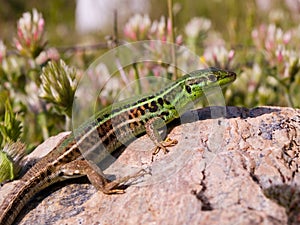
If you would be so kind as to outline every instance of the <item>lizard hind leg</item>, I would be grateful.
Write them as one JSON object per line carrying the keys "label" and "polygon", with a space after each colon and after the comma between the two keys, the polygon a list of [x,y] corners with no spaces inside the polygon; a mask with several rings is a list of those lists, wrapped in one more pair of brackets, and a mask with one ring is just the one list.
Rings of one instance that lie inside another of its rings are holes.
{"label": "lizard hind leg", "polygon": [[62,174],[64,176],[71,176],[73,177],[86,175],[91,183],[97,190],[102,192],[105,194],[120,194],[125,193],[124,189],[119,188],[120,186],[121,185],[132,179],[138,178],[138,177],[142,176],[147,173],[144,169],[142,169],[135,173],[131,175],[118,179],[111,181],[108,180],[100,169],[96,170],[85,160],[77,160],[69,163],[65,165],[61,168]]}

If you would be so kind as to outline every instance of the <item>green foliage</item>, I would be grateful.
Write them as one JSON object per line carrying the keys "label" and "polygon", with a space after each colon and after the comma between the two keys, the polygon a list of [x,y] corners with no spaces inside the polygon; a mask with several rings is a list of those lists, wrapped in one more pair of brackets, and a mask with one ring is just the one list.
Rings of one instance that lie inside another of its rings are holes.
{"label": "green foliage", "polygon": [[0,122],[0,127],[1,139],[0,139],[2,148],[5,144],[6,144],[10,142],[15,142],[19,140],[22,133],[22,125],[20,121],[18,119],[17,121],[16,115],[13,111],[10,103],[8,99],[5,104],[5,110],[4,121]]}
{"label": "green foliage", "polygon": [[10,159],[7,155],[7,154],[1,151],[0,152],[0,183],[3,182],[7,180],[11,180],[15,178],[15,175],[12,161]]}
{"label": "green foliage", "polygon": [[21,169],[22,168],[20,163],[23,158],[25,155],[25,145],[22,143],[18,141],[19,142],[11,142],[6,144],[2,150],[1,148],[0,155],[0,183],[7,180],[11,180],[15,179],[18,175]]}
{"label": "green foliage", "polygon": [[9,100],[7,99],[5,103],[5,111],[3,121],[0,121],[0,183],[7,180],[11,180],[15,178],[19,172],[21,168],[20,163],[21,159],[25,156],[25,145],[19,142],[22,132],[22,123],[17,119],[17,115],[14,113],[11,105]]}

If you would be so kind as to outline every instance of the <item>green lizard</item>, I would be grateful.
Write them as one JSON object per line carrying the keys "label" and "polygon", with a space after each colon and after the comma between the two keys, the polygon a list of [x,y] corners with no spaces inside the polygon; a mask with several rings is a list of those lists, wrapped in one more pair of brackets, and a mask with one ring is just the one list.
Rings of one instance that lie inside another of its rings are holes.
{"label": "green lizard", "polygon": [[[111,153],[118,149],[124,142],[129,142],[133,135],[135,136],[147,133],[154,142],[158,149],[163,149],[166,153],[166,148],[177,141],[162,141],[157,130],[161,124],[156,122],[159,118],[166,124],[177,118],[184,113],[188,104],[199,99],[203,96],[205,91],[218,86],[222,87],[234,81],[236,77],[236,73],[215,68],[209,68],[204,70],[198,70],[190,73],[182,77],[169,86],[154,94],[142,98],[134,102],[117,105],[117,107],[109,107],[96,114],[94,118],[82,125],[53,150],[32,167],[21,179],[15,189],[15,193],[9,195],[1,206],[0,211],[0,225],[11,225],[27,202],[38,192],[54,183],[70,178],[86,175],[92,184],[99,190],[106,194],[119,193],[123,193],[123,189],[118,189],[119,185],[134,177],[140,176],[143,173],[139,173],[113,181],[108,181],[100,171],[96,169],[91,163],[84,159],[80,150],[83,149],[87,156],[95,152],[90,149],[97,149],[103,152]],[[105,155],[98,157],[97,161],[101,161]]]}

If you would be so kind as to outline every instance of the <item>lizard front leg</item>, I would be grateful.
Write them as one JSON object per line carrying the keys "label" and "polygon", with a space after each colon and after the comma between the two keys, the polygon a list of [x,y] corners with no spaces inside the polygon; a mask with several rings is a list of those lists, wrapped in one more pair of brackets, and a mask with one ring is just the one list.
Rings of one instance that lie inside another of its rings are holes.
{"label": "lizard front leg", "polygon": [[162,138],[158,130],[159,128],[163,127],[163,126],[165,122],[159,117],[155,117],[147,121],[146,125],[145,123],[146,132],[155,145],[155,147],[152,154],[152,162],[153,160],[154,155],[158,154],[161,149],[165,154],[169,151],[168,150],[167,147],[171,147],[177,144],[178,142],[176,139],[172,140],[171,138],[167,138],[164,140],[162,140]]}

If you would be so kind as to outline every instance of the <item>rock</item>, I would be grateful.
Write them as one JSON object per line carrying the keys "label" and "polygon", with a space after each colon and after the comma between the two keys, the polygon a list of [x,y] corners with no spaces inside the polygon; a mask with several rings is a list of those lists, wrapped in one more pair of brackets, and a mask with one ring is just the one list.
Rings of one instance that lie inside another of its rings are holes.
{"label": "rock", "polygon": [[[272,107],[262,107],[251,109],[232,107],[227,107],[225,118],[220,117],[211,120],[211,112],[209,108],[200,109],[189,113],[180,119],[186,123],[174,127],[167,136],[178,141],[178,145],[169,148],[170,152],[166,155],[161,152],[151,162],[153,145],[149,138],[144,136],[132,142],[113,164],[105,170],[105,174],[120,176],[131,174],[139,168],[145,168],[151,171],[152,175],[148,174],[128,183],[125,194],[105,195],[97,191],[86,179],[73,181],[55,185],[38,194],[22,212],[19,218],[19,224],[73,224],[204,224],[300,224],[300,175],[298,171],[299,167],[300,125],[300,110],[288,108]],[[0,196],[4,196],[15,182],[5,185],[0,191]],[[200,117],[196,122],[186,121],[193,117]],[[213,107],[214,110],[225,110],[219,107]]]}

